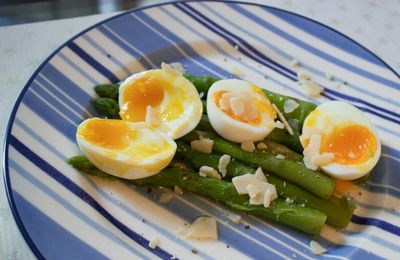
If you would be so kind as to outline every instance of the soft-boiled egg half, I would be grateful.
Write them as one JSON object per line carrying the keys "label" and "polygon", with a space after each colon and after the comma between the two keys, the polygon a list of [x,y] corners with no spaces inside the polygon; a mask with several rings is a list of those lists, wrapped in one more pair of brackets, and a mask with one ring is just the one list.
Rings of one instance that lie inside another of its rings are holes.
{"label": "soft-boiled egg half", "polygon": [[106,173],[119,177],[127,179],[135,179],[148,177],[157,173],[162,169],[167,166],[174,156],[176,149],[176,144],[173,139],[166,134],[149,127],[146,123],[136,123],[120,120],[94,118],[90,118],[82,122],[78,127],[76,135],[78,145],[80,149],[95,166]]}
{"label": "soft-boiled egg half", "polygon": [[310,168],[320,168],[328,174],[339,179],[347,180],[351,180],[359,178],[369,173],[379,160],[381,149],[380,139],[374,126],[364,113],[352,105],[338,101],[331,101],[318,106],[315,110],[310,113],[303,124],[302,136],[300,138],[304,148],[304,161],[306,166]]}
{"label": "soft-boiled egg half", "polygon": [[120,85],[119,96],[120,115],[122,120],[134,122],[141,122],[145,121],[153,126],[152,127],[166,133],[174,139],[181,137],[195,128],[200,121],[203,109],[200,97],[196,89],[191,82],[184,77],[181,73],[173,69],[167,64],[162,63],[162,69],[151,70],[140,72],[129,77]]}
{"label": "soft-boiled egg half", "polygon": [[207,113],[211,124],[215,131],[223,137],[231,141],[236,142],[258,141],[263,139],[272,131],[275,126],[276,113],[268,98],[261,89],[253,84],[243,80],[233,79],[227,79],[215,82],[209,89],[207,99]]}

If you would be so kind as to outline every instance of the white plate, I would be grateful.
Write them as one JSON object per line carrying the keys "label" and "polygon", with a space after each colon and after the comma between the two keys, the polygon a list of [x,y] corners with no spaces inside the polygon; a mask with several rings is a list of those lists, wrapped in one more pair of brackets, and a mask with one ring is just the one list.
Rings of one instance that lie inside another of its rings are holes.
{"label": "white plate", "polygon": [[[43,63],[31,78],[18,99],[9,122],[5,150],[5,180],[12,211],[24,237],[37,257],[74,259],[85,258],[103,258],[122,259],[162,257],[200,258],[315,258],[308,246],[310,240],[315,239],[328,250],[324,258],[398,258],[400,250],[400,150],[400,114],[400,77],[380,59],[347,37],[316,22],[289,12],[265,6],[230,2],[188,2],[166,4],[130,11],[102,22],[84,31],[64,44]],[[296,84],[296,71],[307,70],[316,81],[325,87],[323,97],[312,101],[318,103],[334,99],[347,101],[364,110],[379,129],[383,145],[382,157],[366,186],[348,190],[359,204],[351,223],[345,230],[324,229],[320,237],[314,238],[276,224],[243,215],[244,225],[234,225],[224,214],[228,209],[220,204],[189,194],[175,197],[165,205],[158,202],[160,190],[129,186],[118,182],[112,182],[86,176],[66,165],[66,159],[79,153],[75,141],[76,126],[83,120],[95,114],[90,102],[95,95],[92,88],[94,84],[120,81],[133,73],[158,66],[163,62],[181,62],[191,74],[230,77],[232,69],[241,71],[244,78],[275,91],[309,100]],[[195,216],[206,213],[213,216],[219,221],[220,240],[216,242],[196,242],[176,239],[175,230],[185,222],[190,222]],[[154,250],[148,247],[148,242],[156,237],[160,238],[160,246]],[[300,61],[301,67],[293,68],[288,65],[294,57]],[[334,81],[325,80],[324,72],[334,74]]]}

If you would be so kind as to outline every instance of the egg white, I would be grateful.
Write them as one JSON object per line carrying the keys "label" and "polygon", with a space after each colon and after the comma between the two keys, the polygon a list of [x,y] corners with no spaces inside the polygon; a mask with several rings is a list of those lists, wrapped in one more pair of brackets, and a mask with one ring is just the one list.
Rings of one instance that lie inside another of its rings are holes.
{"label": "egg white", "polygon": [[88,140],[82,135],[79,134],[80,128],[83,128],[91,118],[83,122],[79,125],[76,137],[79,148],[94,165],[101,170],[109,174],[126,179],[136,179],[148,177],[158,173],[162,169],[167,166],[174,156],[176,149],[176,143],[167,135],[149,127],[144,123],[139,123],[125,122],[134,133],[134,137],[129,141],[129,145],[125,148],[120,150],[107,148],[93,143]]}
{"label": "egg white", "polygon": [[[131,75],[120,85],[119,96],[119,105],[121,110],[125,104],[123,100],[129,85],[133,83],[138,79],[149,76],[152,73],[158,72],[163,84],[164,97],[160,105],[154,109],[159,112],[161,125],[154,127],[157,129],[168,134],[172,139],[177,139],[188,133],[196,127],[200,120],[203,112],[203,106],[199,94],[193,84],[188,80],[179,72],[166,65],[163,69],[157,70],[150,70]],[[183,109],[180,114],[173,114],[176,112],[172,112],[179,106]],[[165,69],[166,66],[169,69]]]}
{"label": "egg white", "polygon": [[[253,91],[251,83],[243,80],[233,79],[227,79],[225,80],[220,80],[214,83],[209,89],[207,97],[207,114],[214,130],[223,137],[228,140],[239,143],[251,141],[257,141],[262,140],[274,129],[275,125],[274,121],[276,114],[271,118],[269,115],[261,114],[261,123],[258,125],[254,125],[244,122],[232,118],[219,108],[215,102],[213,97],[216,92],[223,91],[236,93],[240,93],[246,91]],[[265,100],[269,101],[267,96]]]}
{"label": "egg white", "polygon": [[[378,132],[375,127],[366,115],[360,110],[350,104],[339,101],[331,101],[322,104],[317,107],[315,111],[310,114],[305,120],[303,127],[303,134],[305,126],[313,129],[313,131],[330,134],[328,133],[336,126],[345,125],[349,123],[355,124],[366,127],[373,135],[376,140],[376,149],[371,157],[365,162],[357,164],[341,164],[333,162],[320,167],[327,174],[342,180],[351,180],[359,178],[369,173],[377,163],[380,157],[381,151],[381,144]],[[304,146],[304,134],[300,139]]]}

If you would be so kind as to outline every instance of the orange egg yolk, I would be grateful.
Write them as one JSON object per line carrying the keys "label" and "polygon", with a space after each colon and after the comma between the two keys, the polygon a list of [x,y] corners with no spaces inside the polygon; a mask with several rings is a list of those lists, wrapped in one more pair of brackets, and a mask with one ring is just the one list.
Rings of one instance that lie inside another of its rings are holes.
{"label": "orange egg yolk", "polygon": [[327,136],[322,136],[321,152],[331,153],[335,154],[334,162],[341,164],[357,164],[366,162],[373,155],[376,150],[377,146],[377,141],[374,134],[367,128],[363,126],[353,124],[342,127],[334,129],[332,133]]}
{"label": "orange egg yolk", "polygon": [[79,127],[77,134],[83,139],[93,144],[104,148],[116,150],[120,150],[124,149],[129,146],[129,141],[133,138],[134,132],[130,129],[128,124],[121,120],[102,119],[98,118],[88,120],[82,127]]}
{"label": "orange egg yolk", "polygon": [[[213,98],[214,102],[218,108],[231,118],[238,121],[246,123],[252,125],[259,125],[261,122],[261,118],[258,111],[257,112],[257,117],[253,118],[255,119],[248,120],[244,119],[241,117],[235,114],[231,108],[222,109],[220,105],[220,100],[222,99],[222,95],[225,93],[227,93],[227,91],[219,91],[214,93]],[[258,105],[257,102],[256,105]]]}
{"label": "orange egg yolk", "polygon": [[120,115],[122,119],[133,122],[139,122],[145,120],[147,106],[157,107],[163,101],[164,97],[164,93],[163,84],[165,84],[159,72],[150,72],[144,76],[134,80],[125,88],[122,100],[123,104],[124,104],[120,111]]}

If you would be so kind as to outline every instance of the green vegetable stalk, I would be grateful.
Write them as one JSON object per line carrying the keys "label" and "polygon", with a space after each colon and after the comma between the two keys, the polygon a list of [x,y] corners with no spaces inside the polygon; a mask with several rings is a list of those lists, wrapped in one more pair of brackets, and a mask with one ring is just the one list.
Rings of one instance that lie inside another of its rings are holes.
{"label": "green vegetable stalk", "polygon": [[209,76],[195,76],[191,74],[187,73],[185,73],[184,76],[185,77],[195,86],[198,91],[198,93],[204,93],[203,97],[206,99],[208,90],[213,83],[219,80],[220,79]]}
{"label": "green vegetable stalk", "polygon": [[[274,174],[301,187],[310,192],[324,199],[329,199],[335,188],[335,182],[329,177],[317,171],[313,171],[298,163],[287,159],[279,159],[272,155],[267,153],[248,152],[241,149],[239,145],[228,141],[211,132],[202,132],[203,136],[214,140],[213,151],[223,154],[227,154],[238,160],[255,167],[260,167],[266,171]],[[190,142],[199,138],[199,134],[195,131],[192,132],[181,139]]]}
{"label": "green vegetable stalk", "polygon": [[118,100],[119,86],[118,82],[113,84],[101,84],[94,86],[94,87],[95,92],[100,96],[98,97],[108,98],[115,99],[113,100]]}
{"label": "green vegetable stalk", "polygon": [[98,113],[105,116],[110,119],[120,119],[119,112],[119,105],[117,101],[113,99],[105,97],[104,97],[93,100],[92,102],[95,109]]}
{"label": "green vegetable stalk", "polygon": [[323,213],[316,210],[294,204],[289,204],[279,199],[274,201],[268,208],[249,204],[249,200],[248,196],[238,194],[232,183],[225,181],[202,177],[193,171],[175,168],[165,168],[160,173],[147,178],[135,180],[124,180],[107,174],[100,171],[83,156],[77,156],[70,159],[68,163],[79,170],[89,174],[110,179],[117,179],[138,185],[150,185],[154,186],[171,187],[178,186],[185,191],[204,196],[220,201],[237,210],[244,211],[268,220],[272,220],[299,230],[312,235],[318,235],[325,223],[327,216]]}
{"label": "green vegetable stalk", "polygon": [[[268,182],[276,186],[278,194],[284,198],[289,198],[299,205],[303,204],[308,207],[321,211],[327,215],[327,223],[335,227],[342,228],[346,227],[350,221],[356,206],[353,201],[345,197],[340,198],[332,196],[327,200],[322,199],[289,182],[285,181],[281,178],[271,174],[267,176]],[[177,156],[189,162],[198,170],[201,166],[209,166],[218,170],[219,160],[222,155],[213,153],[209,154],[196,151],[190,148],[190,146],[184,142],[177,142]],[[256,169],[232,159],[227,166],[227,177],[233,177],[243,175],[248,173],[253,174],[255,173]]]}
{"label": "green vegetable stalk", "polygon": [[[297,119],[301,126],[308,114],[316,108],[316,105],[310,102],[304,101],[269,91],[270,90],[263,89],[264,92],[273,104],[275,104],[283,114],[287,120],[292,119]],[[197,89],[199,93],[203,92],[206,94],[213,83],[219,80],[218,78],[214,78],[209,76],[195,76],[185,72],[184,76],[192,82]],[[285,102],[290,99],[294,100],[300,105],[293,111],[287,114],[284,110],[284,106]],[[206,95],[203,96],[206,98]]]}
{"label": "green vegetable stalk", "polygon": [[303,151],[303,147],[300,141],[300,136],[299,132],[294,132],[294,135],[290,135],[287,131],[283,129],[275,128],[266,138],[266,140],[271,140],[273,141],[284,145],[296,152],[298,153],[302,153]]}
{"label": "green vegetable stalk", "polygon": [[[294,161],[301,162],[303,161],[303,157],[302,155],[291,150],[287,147],[286,146],[279,143],[273,141],[268,138],[262,141],[265,145],[266,143],[267,148],[259,151],[263,151],[271,154],[275,156],[279,154],[284,155],[286,159],[289,159]],[[208,118],[208,116],[204,115],[202,115],[201,119],[198,125],[197,125],[196,129],[215,133],[213,128],[212,127]]]}

